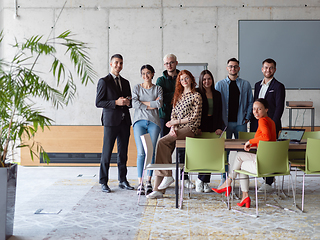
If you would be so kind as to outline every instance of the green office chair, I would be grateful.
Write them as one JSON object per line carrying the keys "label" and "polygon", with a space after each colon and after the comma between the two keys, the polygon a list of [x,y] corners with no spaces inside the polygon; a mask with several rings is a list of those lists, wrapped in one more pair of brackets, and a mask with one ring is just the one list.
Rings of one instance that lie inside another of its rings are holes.
{"label": "green office chair", "polygon": [[[255,184],[256,206],[256,217],[258,217],[258,199],[257,178],[266,177],[272,177],[285,175],[289,175],[291,180],[292,190],[294,192],[292,181],[290,173],[288,158],[288,153],[289,141],[279,141],[281,142],[273,141],[260,141],[257,151],[257,172],[256,174],[242,170],[235,170],[235,172],[247,175],[255,178]],[[295,205],[295,194],[293,194],[294,203]],[[234,185],[234,180],[232,186],[232,192]],[[265,201],[266,199],[266,191],[265,193]]]}
{"label": "green office chair", "polygon": [[[296,151],[294,152],[289,152],[289,161],[290,161],[292,165],[304,165],[305,156],[305,152],[303,151]],[[316,139],[320,139],[320,131],[315,131],[311,132],[305,132],[302,138],[302,139],[306,139],[305,140],[309,138]]]}
{"label": "green office chair", "polygon": [[239,139],[249,140],[250,139],[254,138],[254,136],[256,132],[241,132],[237,133],[239,134]]}
{"label": "green office chair", "polygon": [[[225,172],[225,146],[224,148],[225,140],[222,138],[210,139],[194,138],[186,137],[185,159],[184,172],[191,173],[211,173],[209,174],[215,173],[220,174]],[[180,206],[182,206],[183,200],[183,195],[184,187],[181,183],[181,193]],[[229,210],[229,196],[227,199],[228,203],[227,204]],[[184,174],[181,175],[184,176]]]}
{"label": "green office chair", "polygon": [[[290,167],[294,167],[296,171],[297,169],[297,168],[302,167],[302,169],[305,165],[305,156],[306,152],[304,151],[289,151],[289,157]],[[320,131],[315,131],[311,132],[305,132],[302,139],[306,139],[310,138],[315,139],[320,139]],[[296,188],[296,177],[295,178],[295,190]],[[297,176],[297,171],[296,172],[296,176]]]}
{"label": "green office chair", "polygon": [[[291,166],[296,167],[300,166],[304,166],[305,164],[305,151],[293,151],[289,152],[289,160],[291,164]],[[314,131],[312,132],[305,132],[302,138],[302,139],[306,139],[310,138],[315,139],[320,139],[320,131]]]}
{"label": "green office chair", "polygon": [[301,209],[303,213],[304,205],[304,200],[305,190],[304,192],[305,186],[305,175],[308,174],[315,174],[319,175],[320,173],[320,163],[319,159],[320,153],[320,139],[316,139],[308,138],[307,140],[307,144],[305,156],[305,166],[301,166],[297,167],[302,171],[303,171],[303,178],[302,197],[302,202]]}

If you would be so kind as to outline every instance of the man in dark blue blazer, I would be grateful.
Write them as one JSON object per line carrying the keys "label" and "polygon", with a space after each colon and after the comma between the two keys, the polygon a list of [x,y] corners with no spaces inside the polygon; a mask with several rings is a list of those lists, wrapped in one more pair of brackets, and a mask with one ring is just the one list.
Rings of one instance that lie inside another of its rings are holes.
{"label": "man in dark blue blazer", "polygon": [[115,141],[117,138],[117,157],[118,173],[119,187],[123,189],[133,190],[126,178],[127,172],[127,157],[130,132],[131,120],[129,110],[131,106],[131,90],[129,81],[121,77],[119,74],[123,67],[123,58],[120,54],[116,54],[111,57],[110,63],[111,71],[106,77],[99,79],[97,87],[96,103],[96,107],[103,108],[101,120],[104,127],[104,139],[100,165],[100,171],[99,182],[101,185],[103,192],[112,192],[108,185],[108,176],[111,156]]}
{"label": "man in dark blue blazer", "polygon": [[[277,135],[282,127],[281,122],[281,118],[284,110],[285,98],[285,86],[274,78],[274,75],[276,71],[276,62],[272,59],[268,58],[262,62],[262,72],[264,76],[264,79],[260,81],[255,84],[254,95],[254,101],[259,98],[263,98],[267,100],[269,105],[268,116],[275,122]],[[269,178],[266,178],[266,183],[260,187],[259,191],[264,191],[264,187],[267,190],[272,190],[271,185],[275,179],[272,177]],[[257,129],[257,124],[258,126],[257,120],[253,117],[251,118],[250,131],[254,133]]]}

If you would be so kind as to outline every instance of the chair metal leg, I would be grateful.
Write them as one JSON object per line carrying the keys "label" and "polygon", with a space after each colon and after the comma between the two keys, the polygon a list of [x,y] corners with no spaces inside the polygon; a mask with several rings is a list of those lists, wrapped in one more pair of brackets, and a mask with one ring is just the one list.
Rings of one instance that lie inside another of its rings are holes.
{"label": "chair metal leg", "polygon": [[[255,176],[255,188],[256,202],[256,217],[258,217],[258,194],[257,183],[257,179]],[[266,197],[266,193],[265,191],[265,195]]]}
{"label": "chair metal leg", "polygon": [[184,189],[184,183],[183,185],[184,181],[184,170],[182,173],[182,180],[180,185],[181,189],[180,200],[179,209],[182,209],[183,203]]}
{"label": "chair metal leg", "polygon": [[296,193],[293,187],[293,181],[291,173],[290,175],[290,180],[293,194],[294,206],[296,207],[297,206],[296,203],[295,195]]}
{"label": "chair metal leg", "polygon": [[305,173],[303,173],[303,179],[302,194],[302,213],[304,209],[304,197],[305,191],[304,193],[305,189],[304,190],[305,186]]}
{"label": "chair metal leg", "polygon": [[[229,211],[230,209],[230,205],[229,201],[230,195],[228,191],[229,188],[227,186],[227,207]],[[226,182],[228,178],[228,172],[226,172]]]}

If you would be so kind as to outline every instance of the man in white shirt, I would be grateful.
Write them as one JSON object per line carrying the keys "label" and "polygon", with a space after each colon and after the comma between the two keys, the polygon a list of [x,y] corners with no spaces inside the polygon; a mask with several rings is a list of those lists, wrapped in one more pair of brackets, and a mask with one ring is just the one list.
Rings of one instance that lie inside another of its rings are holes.
{"label": "man in white shirt", "polygon": [[[281,129],[281,118],[284,110],[285,98],[285,86],[274,78],[274,75],[276,71],[276,63],[273,59],[267,58],[262,63],[262,71],[264,78],[255,84],[254,93],[254,101],[259,98],[263,98],[267,100],[269,105],[268,116],[275,122],[277,135]],[[269,178],[266,178],[266,183],[260,187],[259,191],[264,191],[264,187],[268,191],[272,190],[271,184],[273,183],[274,179],[273,177]],[[256,119],[252,116],[250,126],[250,132],[256,132],[258,123]]]}

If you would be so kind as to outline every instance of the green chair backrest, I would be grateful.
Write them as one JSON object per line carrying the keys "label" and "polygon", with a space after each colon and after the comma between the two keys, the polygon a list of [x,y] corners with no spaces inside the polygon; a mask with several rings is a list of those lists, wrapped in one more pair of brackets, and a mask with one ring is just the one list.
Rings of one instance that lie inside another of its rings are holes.
{"label": "green chair backrest", "polygon": [[[305,159],[305,156],[306,152],[304,151],[289,151],[289,160],[301,160]],[[314,131],[312,132],[305,132],[302,138],[302,139],[306,139],[310,138],[315,139],[320,139],[320,131]]]}
{"label": "green chair backrest", "polygon": [[206,138],[194,138],[186,137],[185,160],[185,172],[194,172],[209,173],[213,172],[217,173],[221,173],[225,172],[225,150],[224,146],[225,142],[225,139],[221,138],[210,139]]}
{"label": "green chair backrest", "polygon": [[315,131],[311,132],[305,132],[302,138],[303,139],[313,138],[314,139],[320,139],[320,131]]}
{"label": "green chair backrest", "polygon": [[308,174],[320,174],[320,139],[316,139],[308,138],[307,143],[305,159],[306,159],[305,166],[305,172]]}
{"label": "green chair backrest", "polygon": [[[197,135],[194,137],[198,138],[202,138],[211,139],[220,138],[220,135],[218,135],[214,132],[202,132],[201,135]],[[221,138],[224,138],[225,140],[226,136],[226,132],[224,132]]]}
{"label": "green chair backrest", "polygon": [[257,153],[257,172],[259,176],[266,175],[286,175],[290,173],[288,158],[289,139],[286,141],[260,141],[258,146]]}
{"label": "green chair backrest", "polygon": [[254,136],[256,132],[239,132],[239,139],[249,140],[250,139],[254,138]]}

